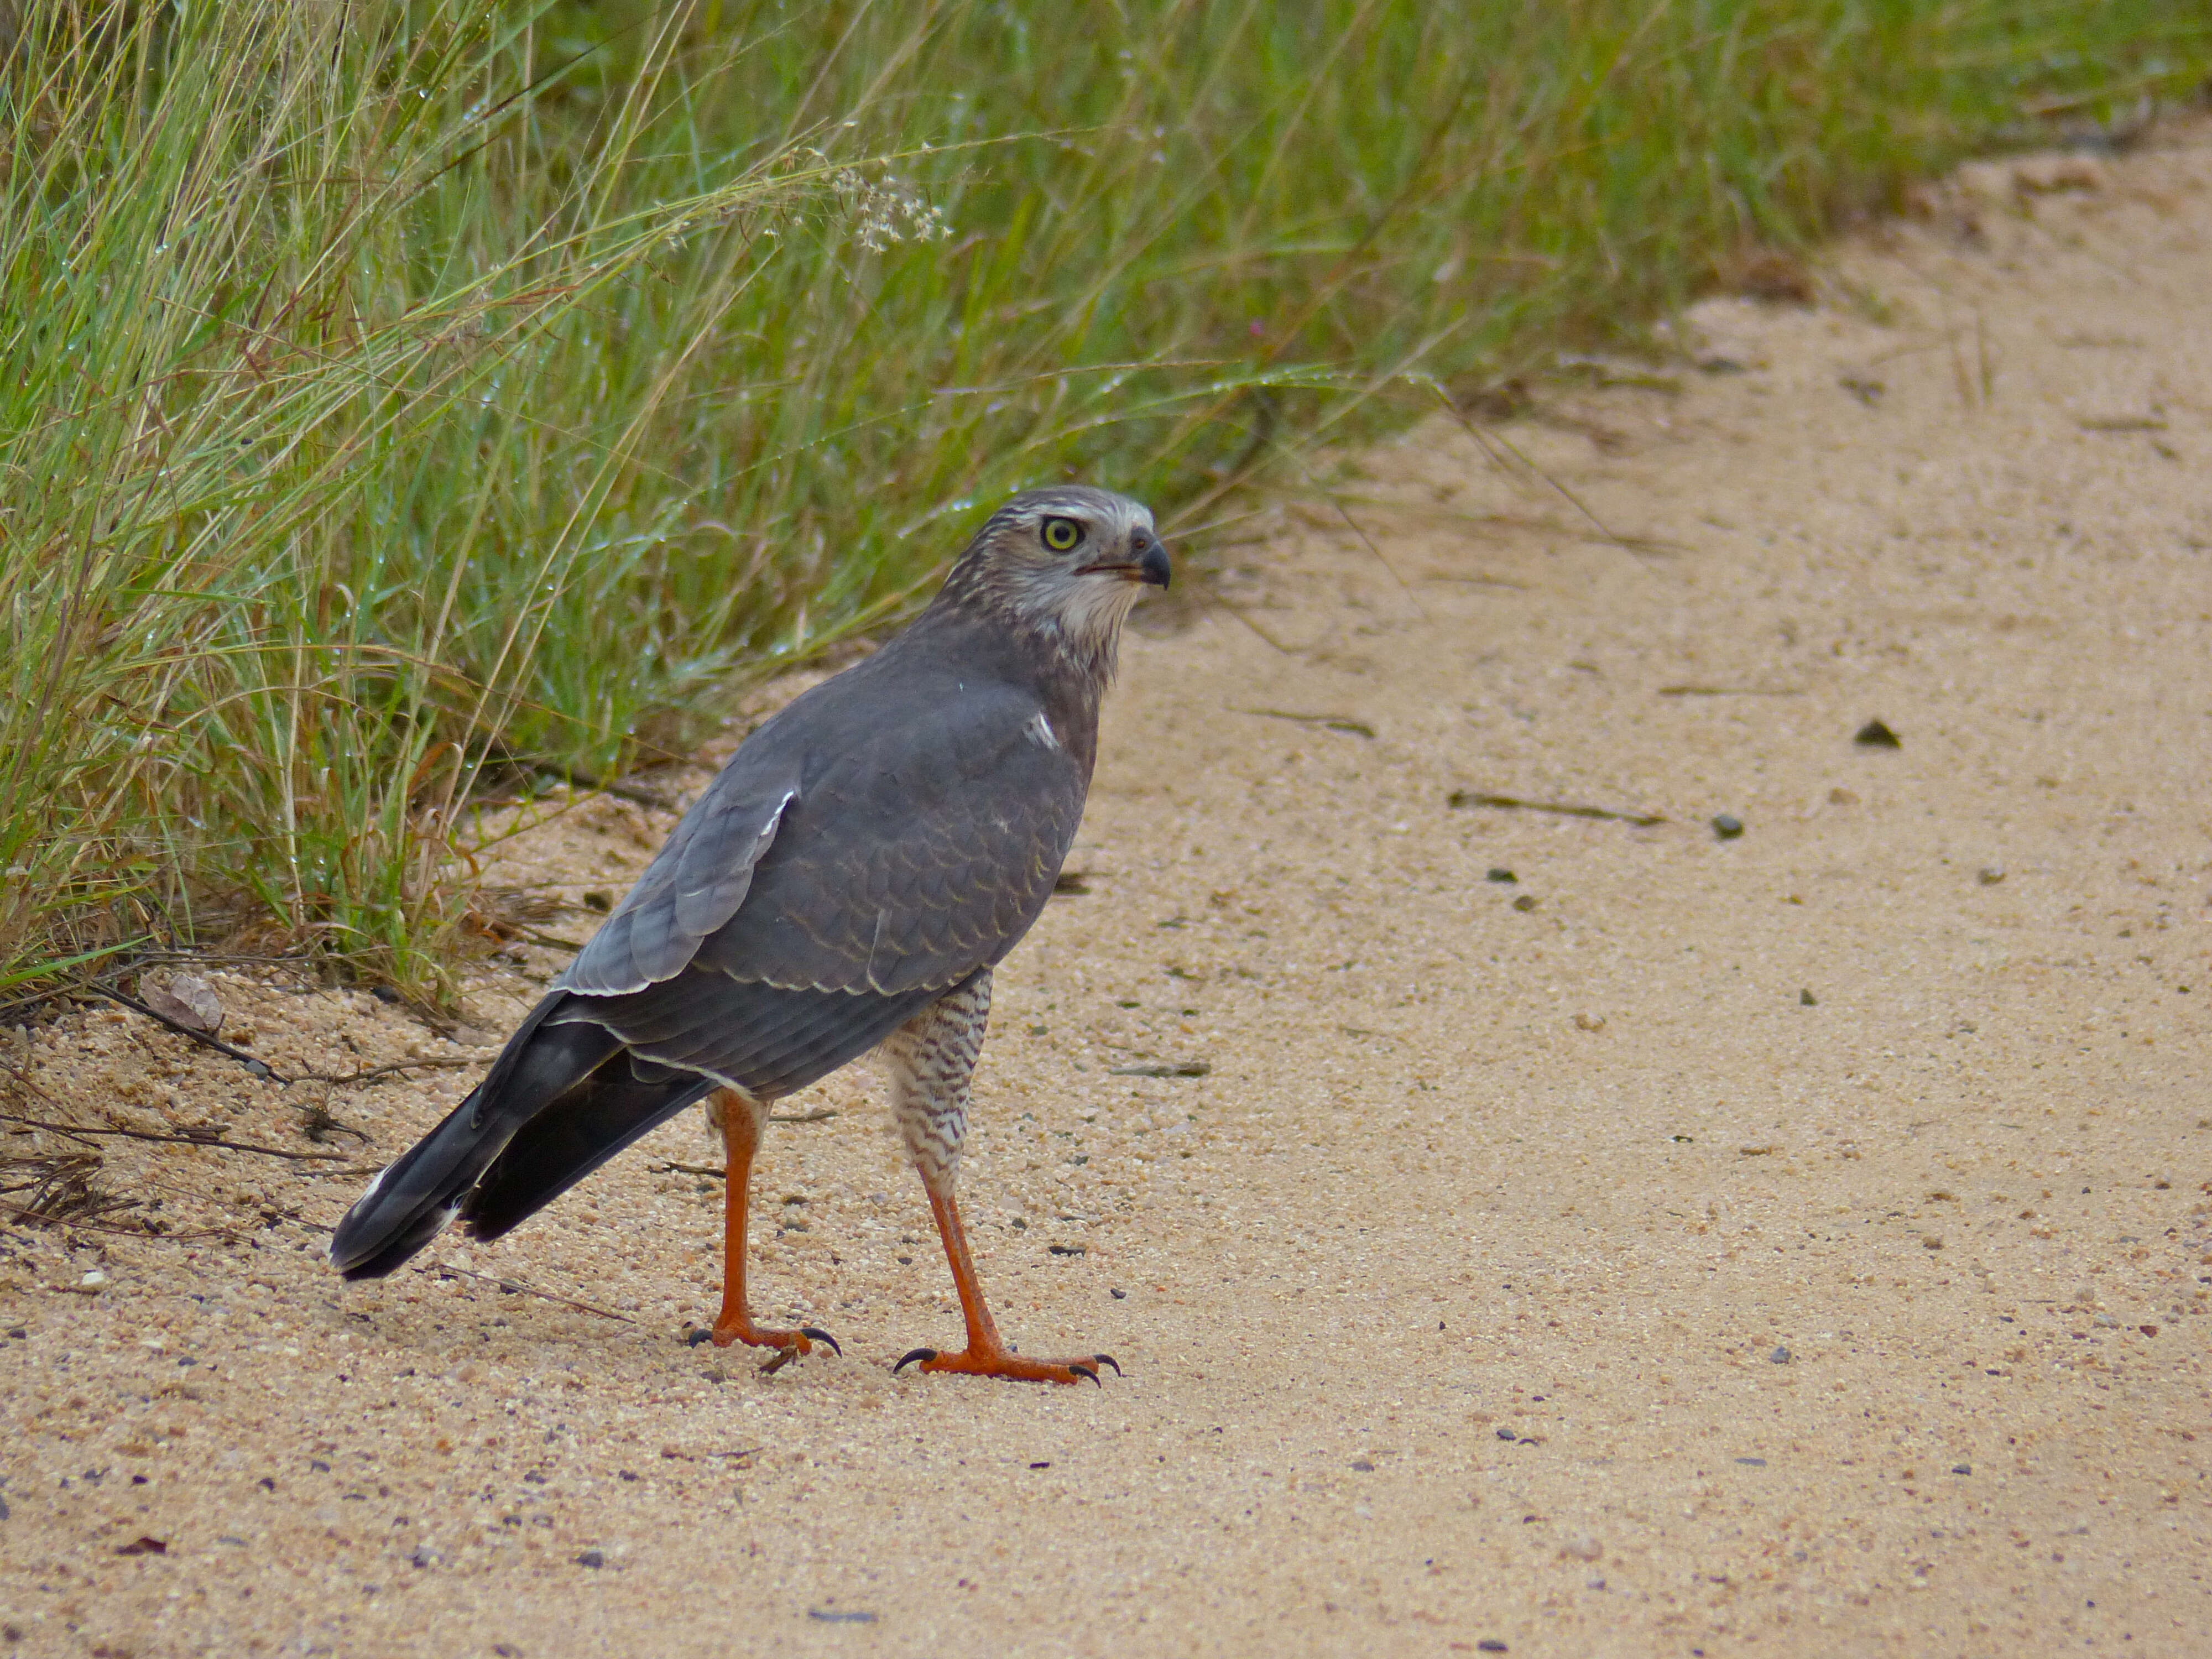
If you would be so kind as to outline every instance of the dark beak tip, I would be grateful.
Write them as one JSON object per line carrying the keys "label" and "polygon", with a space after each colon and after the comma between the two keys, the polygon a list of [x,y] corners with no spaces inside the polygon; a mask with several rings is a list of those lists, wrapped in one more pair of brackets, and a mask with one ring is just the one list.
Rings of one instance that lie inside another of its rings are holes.
{"label": "dark beak tip", "polygon": [[1164,544],[1154,539],[1146,548],[1140,557],[1139,565],[1142,583],[1166,589],[1170,586],[1171,565],[1170,556]]}

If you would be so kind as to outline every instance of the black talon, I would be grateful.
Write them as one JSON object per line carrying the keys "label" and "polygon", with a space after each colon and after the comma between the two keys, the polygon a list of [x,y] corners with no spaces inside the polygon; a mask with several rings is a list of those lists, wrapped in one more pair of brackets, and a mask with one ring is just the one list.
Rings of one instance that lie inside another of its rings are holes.
{"label": "black talon", "polygon": [[687,1347],[695,1347],[712,1340],[712,1331],[702,1328],[694,1329],[685,1334],[684,1340]]}
{"label": "black talon", "polygon": [[1103,1389],[1103,1385],[1095,1370],[1089,1366],[1079,1364],[1071,1364],[1067,1368],[1073,1375],[1087,1378]]}
{"label": "black talon", "polygon": [[826,1331],[815,1327],[801,1327],[800,1335],[824,1343],[842,1357],[842,1347],[835,1338]]}
{"label": "black talon", "polygon": [[1098,1362],[1113,1369],[1118,1376],[1123,1375],[1121,1369],[1113,1357],[1108,1354],[1099,1353],[1092,1357]]}
{"label": "black talon", "polygon": [[897,1374],[908,1364],[919,1361],[925,1362],[934,1360],[938,1356],[937,1351],[925,1347],[913,1350],[902,1358],[894,1367],[894,1375]]}

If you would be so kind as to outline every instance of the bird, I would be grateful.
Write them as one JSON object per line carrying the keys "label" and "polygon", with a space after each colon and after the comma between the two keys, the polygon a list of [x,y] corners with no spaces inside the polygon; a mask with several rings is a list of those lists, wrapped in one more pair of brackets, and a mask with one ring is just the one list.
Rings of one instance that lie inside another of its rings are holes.
{"label": "bird", "polygon": [[803,693],[750,735],[677,825],[639,879],[516,1029],[482,1080],[435,1128],[374,1179],[334,1229],[329,1260],[349,1280],[389,1275],[457,1218],[477,1241],[497,1239],[661,1123],[700,1102],[726,1147],[723,1300],[710,1340],[769,1348],[769,1370],[837,1340],[820,1328],[771,1328],[754,1322],[744,1283],[751,1165],[772,1104],[873,1051],[886,1061],[893,1116],[932,1207],[964,1316],[963,1350],[912,1349],[893,1367],[1071,1384],[1121,1367],[1106,1353],[1052,1360],[1022,1356],[997,1332],[979,1283],[955,1197],[974,1073],[986,1034],[994,971],[1043,911],[1080,823],[1124,621],[1146,587],[1168,587],[1172,563],[1146,506],[1097,487],[1066,485],[1017,493],[983,522],[921,614],[875,653]]}

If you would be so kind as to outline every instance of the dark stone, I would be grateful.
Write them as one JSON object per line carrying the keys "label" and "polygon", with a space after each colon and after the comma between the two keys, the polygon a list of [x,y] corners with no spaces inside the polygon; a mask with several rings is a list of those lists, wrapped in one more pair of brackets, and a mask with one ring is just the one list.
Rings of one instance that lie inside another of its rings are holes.
{"label": "dark stone", "polygon": [[1745,828],[1741,821],[1731,814],[1723,813],[1715,816],[1710,822],[1717,839],[1730,840],[1741,836]]}
{"label": "dark stone", "polygon": [[1901,747],[1901,740],[1897,733],[1879,718],[1866,721],[1854,734],[1853,742],[1861,746],[1895,750]]}
{"label": "dark stone", "polygon": [[1809,1007],[1818,1006],[1818,1000],[1809,988],[1802,988],[1800,994],[1800,1006]]}
{"label": "dark stone", "polygon": [[1361,1458],[1353,1461],[1350,1466],[1354,1472],[1370,1473],[1375,1471],[1376,1466],[1370,1460]]}
{"label": "dark stone", "polygon": [[603,1552],[595,1548],[584,1551],[574,1558],[576,1565],[588,1568],[598,1569],[605,1566],[605,1561]]}
{"label": "dark stone", "polygon": [[1492,867],[1486,871],[1486,878],[1487,882],[1503,884],[1517,884],[1517,878],[1512,870],[1498,867]]}
{"label": "dark stone", "polygon": [[1786,1346],[1778,1346],[1769,1356],[1770,1362],[1779,1364],[1785,1364],[1791,1362],[1792,1355]]}

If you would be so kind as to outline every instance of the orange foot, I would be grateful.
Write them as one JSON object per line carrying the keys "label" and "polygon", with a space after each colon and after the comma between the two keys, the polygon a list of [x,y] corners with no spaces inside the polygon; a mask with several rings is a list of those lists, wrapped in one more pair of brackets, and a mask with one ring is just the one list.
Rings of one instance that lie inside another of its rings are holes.
{"label": "orange foot", "polygon": [[695,1329],[686,1339],[688,1345],[695,1346],[709,1340],[719,1348],[738,1342],[779,1350],[762,1369],[771,1373],[793,1359],[811,1354],[814,1342],[821,1342],[842,1356],[842,1347],[830,1332],[811,1326],[791,1330],[756,1326],[747,1316],[731,1318],[726,1315],[710,1331]]}
{"label": "orange foot", "polygon": [[930,1348],[919,1348],[907,1353],[894,1367],[895,1375],[910,1363],[918,1363],[924,1372],[944,1372],[1071,1384],[1084,1379],[1100,1384],[1099,1366],[1111,1367],[1118,1376],[1121,1370],[1111,1355],[1096,1354],[1060,1360],[1027,1359],[997,1344],[979,1346],[972,1341],[969,1349],[957,1353],[943,1353]]}

